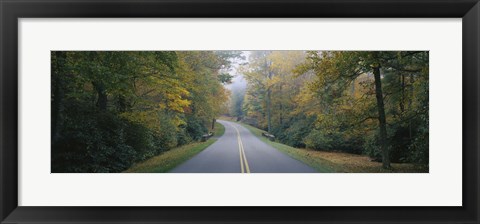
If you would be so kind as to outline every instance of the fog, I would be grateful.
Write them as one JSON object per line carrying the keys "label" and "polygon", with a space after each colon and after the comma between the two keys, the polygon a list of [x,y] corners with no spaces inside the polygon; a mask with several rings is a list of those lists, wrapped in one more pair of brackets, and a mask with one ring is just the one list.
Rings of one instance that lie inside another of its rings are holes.
{"label": "fog", "polygon": [[230,72],[229,73],[233,76],[232,80],[231,84],[224,85],[226,86],[224,87],[232,91],[244,90],[246,88],[247,82],[244,78],[242,74],[241,74],[237,71],[239,66],[242,64],[248,63],[248,58],[250,54],[250,51],[242,51],[242,54],[245,58],[245,60],[238,59],[234,61]]}

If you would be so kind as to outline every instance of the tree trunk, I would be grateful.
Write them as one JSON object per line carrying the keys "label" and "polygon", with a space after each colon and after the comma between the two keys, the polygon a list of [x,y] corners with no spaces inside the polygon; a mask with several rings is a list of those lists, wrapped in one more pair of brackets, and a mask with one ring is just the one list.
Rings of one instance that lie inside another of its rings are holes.
{"label": "tree trunk", "polygon": [[120,95],[120,96],[117,97],[117,110],[122,113],[125,112],[126,112],[127,108],[127,103],[125,97]]}
{"label": "tree trunk", "polygon": [[[414,95],[414,86],[413,88],[414,82],[414,78],[413,74],[410,74],[410,95],[408,103],[408,109],[411,110],[412,108],[412,102]],[[409,138],[411,141],[412,137],[412,118],[409,118]]]}
{"label": "tree trunk", "polygon": [[[283,112],[284,108],[283,103],[281,100],[279,103],[279,108],[280,106],[279,111],[280,109],[279,114],[280,112],[279,116],[279,119],[280,127],[283,127]],[[279,85],[279,95],[282,95],[283,94],[282,89],[282,85]]]}
{"label": "tree trunk", "polygon": [[268,130],[267,130],[270,134],[271,132],[271,92],[269,88],[267,91],[267,121]]}
{"label": "tree trunk", "polygon": [[63,124],[63,118],[62,114],[63,108],[64,88],[64,70],[66,59],[66,52],[57,51],[55,52],[56,62],[56,69],[51,68],[54,73],[54,79],[55,85],[53,89],[54,90],[53,95],[52,109],[51,132],[52,144],[58,140],[60,136],[60,131]]}
{"label": "tree trunk", "polygon": [[405,110],[405,102],[404,104],[405,100],[405,75],[403,74],[401,74],[401,96],[400,107],[402,115],[403,115],[403,114]]}
{"label": "tree trunk", "polygon": [[216,119],[214,117],[212,120],[211,129],[214,130],[215,126]]}
{"label": "tree trunk", "polygon": [[[266,99],[267,115],[267,132],[271,133],[272,129],[271,124],[271,86],[267,86],[267,95]],[[267,57],[268,53],[267,51],[267,55],[265,57],[265,69],[268,80],[271,80],[273,75],[271,71],[270,70],[271,62],[268,62]]]}
{"label": "tree trunk", "polygon": [[354,79],[351,84],[351,96],[354,97],[355,97],[355,79]]}
{"label": "tree trunk", "polygon": [[95,82],[93,84],[97,93],[98,96],[97,101],[97,106],[100,111],[106,111],[107,107],[107,104],[108,100],[104,84],[103,83],[99,83]]}
{"label": "tree trunk", "polygon": [[374,77],[375,81],[375,89],[377,102],[379,126],[380,126],[380,145],[382,152],[382,156],[383,168],[387,169],[390,168],[390,160],[389,151],[387,145],[387,141],[386,120],[385,111],[383,97],[382,87],[381,83],[380,66],[377,66],[373,68]]}

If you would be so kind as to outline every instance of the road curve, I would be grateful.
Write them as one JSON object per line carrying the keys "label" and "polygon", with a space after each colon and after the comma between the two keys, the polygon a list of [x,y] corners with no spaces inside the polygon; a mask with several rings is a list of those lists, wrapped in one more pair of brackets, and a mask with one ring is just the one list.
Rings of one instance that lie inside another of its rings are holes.
{"label": "road curve", "polygon": [[225,133],[217,141],[201,152],[189,160],[181,164],[169,172],[176,173],[313,173],[317,171],[301,162],[290,157],[262,141],[254,135],[246,128],[236,123],[222,120],[218,120],[225,128]]}

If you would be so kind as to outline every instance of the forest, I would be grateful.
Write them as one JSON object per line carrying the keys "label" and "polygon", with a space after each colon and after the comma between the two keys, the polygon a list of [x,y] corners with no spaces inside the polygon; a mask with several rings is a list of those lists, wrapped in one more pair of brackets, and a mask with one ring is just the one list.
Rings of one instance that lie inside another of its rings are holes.
{"label": "forest", "polygon": [[275,141],[295,148],[329,152],[337,152],[368,156],[386,170],[391,169],[391,163],[407,163],[429,168],[429,51],[281,51],[259,50],[255,51],[51,51],[51,147],[52,172],[68,173],[123,172],[134,165],[177,148],[188,151],[188,145],[194,144],[218,125],[216,119],[227,117],[243,124],[248,124],[275,136]]}
{"label": "forest", "polygon": [[51,118],[52,172],[121,172],[137,162],[145,160],[167,150],[196,141],[207,132],[214,119],[224,111],[230,94],[223,85],[232,81],[228,72],[233,61],[241,56],[241,52],[229,51],[150,51],[51,51]]}
{"label": "forest", "polygon": [[247,82],[246,87],[233,88],[229,113],[237,119],[275,135],[277,140],[293,147],[327,151],[342,152],[367,155],[374,160],[382,163],[383,168],[389,169],[392,162],[403,163],[411,163],[427,167],[429,163],[429,78],[429,51],[250,51],[249,60],[238,68],[238,73],[242,74]]}

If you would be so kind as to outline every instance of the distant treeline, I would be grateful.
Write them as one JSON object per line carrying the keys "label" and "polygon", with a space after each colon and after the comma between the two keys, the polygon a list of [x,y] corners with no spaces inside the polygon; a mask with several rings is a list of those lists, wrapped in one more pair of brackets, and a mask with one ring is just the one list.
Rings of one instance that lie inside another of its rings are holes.
{"label": "distant treeline", "polygon": [[231,59],[240,56],[239,52],[187,51],[183,52],[87,51],[52,51],[51,56],[52,91],[51,100],[52,172],[118,172],[129,168],[133,163],[141,161],[177,146],[197,140],[208,131],[213,119],[221,113],[229,95],[222,84],[230,82],[231,77],[227,72],[231,64]]}
{"label": "distant treeline", "polygon": [[279,141],[295,147],[305,147],[318,150],[330,150],[369,155],[378,161],[382,161],[385,168],[390,167],[390,162],[409,162],[428,166],[429,160],[429,119],[428,115],[429,107],[429,52],[421,51],[386,51],[380,52],[352,51],[252,51],[248,63],[239,69],[248,82],[246,90],[238,89],[232,90],[231,115],[241,117],[245,121],[274,134]]}

